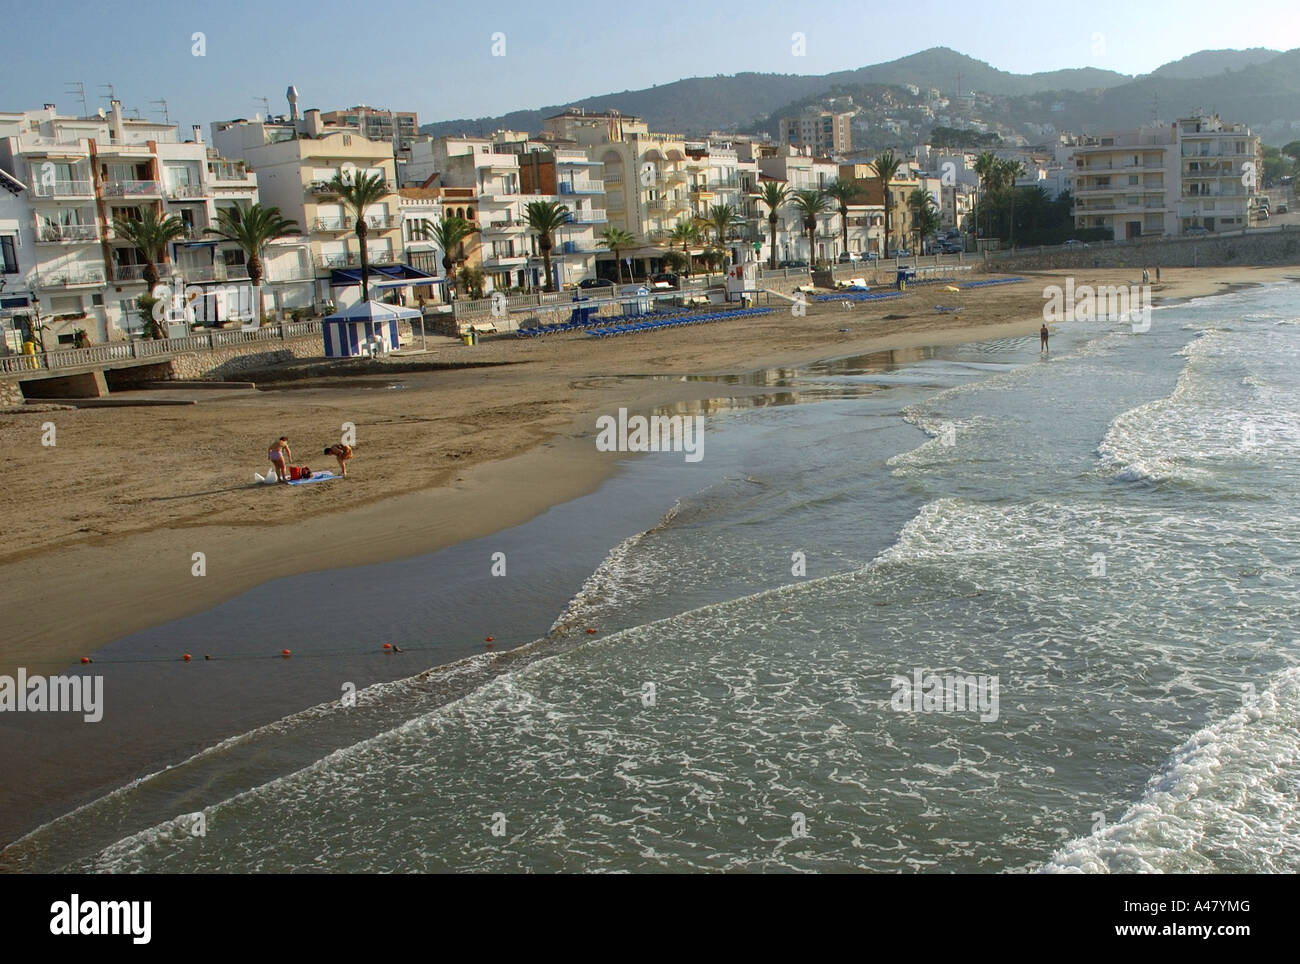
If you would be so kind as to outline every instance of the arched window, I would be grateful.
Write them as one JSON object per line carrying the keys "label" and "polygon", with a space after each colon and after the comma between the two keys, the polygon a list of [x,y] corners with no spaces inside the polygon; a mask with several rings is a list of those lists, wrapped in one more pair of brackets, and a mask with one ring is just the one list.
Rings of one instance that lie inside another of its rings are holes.
{"label": "arched window", "polygon": [[466,213],[467,219],[471,221],[475,219],[475,213],[473,208],[467,208]]}

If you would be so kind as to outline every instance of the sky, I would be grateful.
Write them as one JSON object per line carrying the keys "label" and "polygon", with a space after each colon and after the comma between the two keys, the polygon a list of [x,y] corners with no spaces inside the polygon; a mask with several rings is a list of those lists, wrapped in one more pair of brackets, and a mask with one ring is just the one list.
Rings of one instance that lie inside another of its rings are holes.
{"label": "sky", "polygon": [[[933,46],[946,46],[1016,74],[1089,65],[1135,75],[1202,49],[1265,47],[1284,50],[1300,47],[1300,19],[1293,0],[1226,4],[1220,0],[1084,0],[1077,4],[980,1],[882,4],[879,0],[741,0],[720,5],[660,0],[610,0],[601,4],[502,0],[492,3],[386,1],[374,4],[326,0],[246,0],[107,3],[6,1],[0,110],[32,109],[54,102],[62,113],[82,114],[81,100],[70,84],[82,82],[89,111],[108,104],[110,83],[127,110],[161,121],[165,98],[169,120],[188,127],[261,112],[286,113],[285,89],[295,84],[302,108],[336,109],[360,104],[418,112],[421,123],[557,105],[598,94],[647,87],[689,77],[748,71],[819,75],[884,62]],[[793,34],[803,33],[805,53],[795,56]]]}

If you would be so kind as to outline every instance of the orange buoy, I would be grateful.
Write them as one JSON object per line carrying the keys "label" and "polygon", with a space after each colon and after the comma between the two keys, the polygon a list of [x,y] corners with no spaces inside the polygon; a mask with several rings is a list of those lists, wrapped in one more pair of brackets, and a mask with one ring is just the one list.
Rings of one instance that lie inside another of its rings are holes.
{"label": "orange buoy", "polygon": [[594,634],[598,631],[594,628],[587,628],[586,631],[587,634]]}
{"label": "orange buoy", "polygon": [[282,657],[286,658],[290,657],[291,653],[290,649],[283,649],[281,653]]}
{"label": "orange buoy", "polygon": [[392,648],[392,644],[386,643],[382,645],[385,651],[390,651]]}
{"label": "orange buoy", "polygon": [[87,664],[93,661],[88,657],[81,657],[81,664]]}
{"label": "orange buoy", "polygon": [[191,654],[186,653],[183,657],[183,660],[187,662],[191,661]]}
{"label": "orange buoy", "polygon": [[492,636],[486,636],[485,638],[485,642],[489,642],[489,643],[494,641],[494,637]]}

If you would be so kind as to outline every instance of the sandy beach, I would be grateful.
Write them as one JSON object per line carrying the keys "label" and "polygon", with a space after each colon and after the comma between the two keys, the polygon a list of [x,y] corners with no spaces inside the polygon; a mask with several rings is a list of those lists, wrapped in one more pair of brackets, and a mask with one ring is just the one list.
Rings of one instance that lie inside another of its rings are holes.
{"label": "sandy beach", "polygon": [[[278,576],[414,556],[509,527],[597,487],[621,457],[594,451],[594,418],[622,406],[637,409],[720,395],[719,385],[667,377],[734,373],[887,350],[903,353],[928,346],[1034,334],[1041,319],[1043,284],[1063,284],[1067,272],[1044,272],[1017,284],[954,293],[922,287],[897,300],[863,304],[814,303],[802,318],[774,299],[771,315],[611,339],[592,339],[578,332],[529,340],[502,338],[471,347],[445,342],[411,362],[505,362],[495,367],[411,372],[395,361],[391,374],[255,392],[208,392],[193,406],[105,408],[0,415],[0,466],[9,494],[0,515],[7,538],[0,550],[0,601],[7,630],[0,642],[0,674],[20,666],[57,668],[126,633],[199,611]],[[268,470],[264,452],[271,439],[287,434],[297,462],[335,469],[321,449],[338,440],[345,422],[355,424],[356,456],[346,480],[299,488],[255,485],[252,474]],[[1152,291],[1157,299],[1192,298],[1239,285],[1300,278],[1297,267],[1167,270]],[[1072,272],[1077,284],[1138,284],[1134,270]],[[56,445],[41,445],[45,422],[56,425]],[[205,553],[206,575],[192,574],[195,552]],[[936,303],[962,305],[958,315],[935,312]]]}

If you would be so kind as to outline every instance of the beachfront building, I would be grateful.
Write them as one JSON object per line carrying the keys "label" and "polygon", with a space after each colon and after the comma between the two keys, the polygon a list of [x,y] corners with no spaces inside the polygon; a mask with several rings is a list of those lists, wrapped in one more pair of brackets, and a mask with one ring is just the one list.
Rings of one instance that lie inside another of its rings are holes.
{"label": "beachfront building", "polygon": [[[500,149],[518,151],[522,213],[528,202],[539,200],[556,202],[568,208],[567,220],[553,239],[552,258],[558,288],[573,287],[585,279],[596,277],[596,259],[606,251],[599,243],[599,236],[608,223],[605,208],[605,185],[602,176],[603,164],[577,148],[539,142],[530,139],[502,145]],[[531,241],[530,269],[534,286],[543,282],[544,262],[534,236]]]}
{"label": "beachfront building", "polygon": [[[15,239],[27,251],[22,286],[31,296],[31,317],[38,320],[46,347],[75,344],[83,336],[92,343],[139,335],[144,326],[135,301],[144,291],[145,256],[116,231],[117,219],[139,220],[146,210],[179,219],[187,228],[184,237],[170,245],[157,267],[161,284],[220,284],[247,278],[243,253],[235,246],[203,234],[224,205],[255,203],[259,196],[256,176],[207,147],[196,129],[192,140],[181,141],[174,126],[126,117],[118,101],[104,115],[85,118],[60,115],[53,104],[39,110],[0,114],[0,169],[24,185],[26,204]],[[300,256],[287,241],[274,258],[277,284],[266,286],[260,313],[311,302],[302,271],[291,266]],[[244,302],[253,311],[251,290]]]}
{"label": "beachfront building", "polygon": [[1172,236],[1194,232],[1240,231],[1247,227],[1257,188],[1257,173],[1260,169],[1260,139],[1243,124],[1226,124],[1217,116],[1197,115],[1172,123],[1079,138],[1069,151],[1076,228],[1108,229],[1117,240],[1146,236]]}
{"label": "beachfront building", "polygon": [[389,143],[395,152],[407,150],[420,134],[417,112],[396,111],[360,105],[346,109],[322,112],[321,119],[326,126],[355,127],[369,140]]}
{"label": "beachfront building", "polygon": [[[590,160],[601,162],[605,197],[604,214],[610,226],[629,232],[637,239],[637,247],[620,252],[629,262],[633,278],[643,278],[660,270],[663,247],[658,239],[665,237],[679,221],[692,215],[685,139],[678,135],[650,132],[642,119],[613,111],[590,113],[578,108],[572,108],[544,120],[542,139],[582,150]],[[601,277],[617,278],[613,256],[603,251],[596,262]]]}
{"label": "beachfront building", "polygon": [[[812,264],[818,261],[835,261],[842,250],[842,234],[838,207],[832,204],[818,219],[811,250],[807,232],[793,207],[788,205],[782,209],[779,225],[777,260],[804,261]],[[797,149],[784,145],[772,150],[766,150],[756,159],[762,180],[775,180],[787,184],[791,195],[802,190],[824,190],[838,175],[838,165],[829,158],[812,156]],[[766,207],[760,203],[755,206],[761,213],[761,229],[764,235],[768,234]]]}
{"label": "beachfront building", "polygon": [[888,183],[891,205],[888,215],[888,242],[891,250],[887,253],[882,250],[885,233],[885,196],[881,181],[870,164],[860,163],[842,164],[839,169],[841,178],[854,181],[860,185],[860,197],[865,204],[880,211],[881,229],[879,237],[871,236],[872,250],[884,257],[892,257],[895,250],[911,250],[915,244],[913,214],[908,202],[910,194],[918,188],[925,190],[942,211],[942,189],[941,178],[921,169],[915,162],[908,162],[900,166],[897,175]]}
{"label": "beachfront building", "polygon": [[[440,189],[423,187],[399,187],[397,204],[401,223],[402,241],[406,264],[434,278],[445,276],[442,260],[444,254],[434,239],[431,228],[443,219],[444,211]],[[422,299],[425,303],[434,304],[441,303],[447,295],[445,283],[413,287],[412,294],[417,302]]]}
{"label": "beachfront building", "polygon": [[798,149],[809,149],[813,155],[844,154],[852,150],[851,125],[854,111],[833,111],[812,104],[804,109],[796,116],[779,119],[780,142],[784,145]]}
{"label": "beachfront building", "polygon": [[366,246],[375,289],[404,294],[424,276],[403,264],[402,234],[392,144],[370,140],[355,127],[325,125],[319,110],[311,109],[300,119],[251,120],[241,119],[212,123],[212,140],[222,156],[241,159],[257,174],[262,203],[278,207],[284,216],[297,222],[306,232],[315,273],[315,300],[318,307],[330,304],[348,305],[360,300],[360,253],[352,212],[331,184],[335,176],[380,175],[389,191],[364,212],[368,227]]}
{"label": "beachfront building", "polygon": [[31,319],[31,307],[34,301],[34,294],[30,286],[29,273],[23,262],[33,251],[32,245],[23,243],[24,225],[31,217],[26,184],[0,169],[0,353],[19,352]]}

